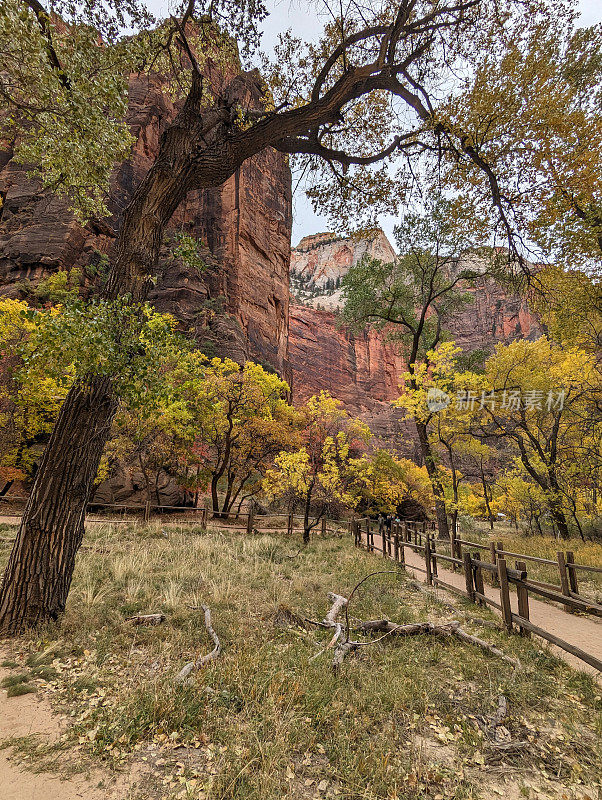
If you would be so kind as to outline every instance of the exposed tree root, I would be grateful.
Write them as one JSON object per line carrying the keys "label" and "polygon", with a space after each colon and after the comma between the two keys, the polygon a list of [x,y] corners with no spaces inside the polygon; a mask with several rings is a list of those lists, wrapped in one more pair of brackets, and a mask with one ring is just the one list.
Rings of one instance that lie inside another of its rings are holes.
{"label": "exposed tree root", "polygon": [[206,629],[214,644],[213,650],[209,653],[198,657],[195,661],[187,663],[178,674],[175,680],[180,683],[184,682],[188,679],[192,672],[198,670],[208,663],[218,658],[221,652],[221,643],[215,631],[212,626],[211,613],[209,607],[202,605],[201,607],[204,612],[204,621]]}

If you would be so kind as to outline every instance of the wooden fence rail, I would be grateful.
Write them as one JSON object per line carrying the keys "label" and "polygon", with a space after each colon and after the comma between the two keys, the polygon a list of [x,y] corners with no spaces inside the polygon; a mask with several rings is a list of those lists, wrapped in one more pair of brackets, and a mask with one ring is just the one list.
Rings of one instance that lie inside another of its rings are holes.
{"label": "wooden fence rail", "polygon": [[[424,525],[407,521],[392,524],[390,529],[381,525],[379,532],[382,544],[380,548],[374,544],[374,525],[368,520],[354,520],[350,526],[356,547],[365,547],[371,552],[378,551],[405,567],[405,547],[421,554],[425,560],[425,568],[412,564],[410,569],[425,572],[427,585],[440,586],[464,596],[474,603],[491,606],[500,611],[505,629],[511,633],[515,624],[521,635],[528,636],[534,633],[602,672],[601,660],[532,623],[529,618],[529,596],[533,595],[562,604],[565,610],[580,611],[602,616],[602,606],[578,594],[575,570],[579,565],[574,564],[573,553],[559,553],[557,562],[504,551],[502,543],[498,543],[491,549],[489,545],[478,548],[490,552],[491,561],[482,560],[479,552],[472,553],[467,549],[457,549],[456,544],[460,541],[466,546],[466,540],[457,540],[451,543],[452,556],[439,552],[441,543]],[[560,571],[561,586],[557,586],[528,579],[527,559],[557,565]],[[465,588],[459,588],[438,577],[438,562],[449,564],[463,573]],[[484,573],[491,577],[493,585],[499,588],[499,602],[485,593]],[[510,586],[516,588],[518,615],[511,610]],[[513,569],[506,561],[506,555],[520,557]]]}
{"label": "wooden fence rail", "polygon": [[[291,534],[303,526],[304,516],[300,514],[277,512],[259,513],[253,504],[245,511],[215,511],[205,506],[175,506],[154,504],[100,503],[94,502],[89,505],[90,513],[86,516],[87,521],[99,521],[111,523],[126,524],[133,522],[132,517],[141,518],[147,523],[153,518],[167,522],[170,513],[180,521],[190,521],[190,516],[203,527],[207,526],[210,519],[221,520],[225,523],[229,523],[229,527],[244,527],[250,534],[262,520],[283,518],[287,523],[282,525],[282,531]],[[310,519],[313,535],[319,534],[325,536],[329,534],[349,530],[350,523],[346,520],[338,520],[323,516]],[[18,519],[22,516],[19,509],[4,509],[0,507],[0,515]],[[1,500],[25,504],[27,497],[4,495]],[[104,511],[118,512],[120,516],[98,518],[95,513]],[[272,530],[280,532],[280,526]]]}

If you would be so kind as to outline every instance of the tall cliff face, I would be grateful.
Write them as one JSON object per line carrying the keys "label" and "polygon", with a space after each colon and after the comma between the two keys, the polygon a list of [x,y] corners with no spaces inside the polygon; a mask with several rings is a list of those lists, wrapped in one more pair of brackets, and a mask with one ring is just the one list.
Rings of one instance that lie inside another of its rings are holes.
{"label": "tall cliff face", "polygon": [[[157,286],[149,298],[160,310],[169,311],[198,337],[211,339],[216,353],[242,359],[250,357],[272,365],[282,373],[287,374],[288,283],[291,223],[291,178],[285,156],[269,149],[251,159],[220,188],[191,193],[173,217],[169,232],[184,231],[204,241],[203,254],[209,268],[203,274],[171,257],[168,246],[163,249]],[[135,75],[130,79],[128,122],[135,139],[131,157],[115,170],[109,203],[113,217],[81,227],[64,202],[27,177],[27,168],[14,162],[9,152],[0,155],[0,195],[5,199],[0,209],[0,295],[19,296],[27,281],[34,285],[54,271],[97,263],[99,254],[111,252],[120,216],[134,190],[151,165],[158,151],[159,137],[177,110],[163,91],[160,77]],[[215,313],[216,300],[226,313]]]}
{"label": "tall cliff face", "polygon": [[302,401],[323,389],[340,399],[348,409],[358,412],[372,411],[383,402],[397,397],[400,377],[405,368],[404,360],[390,343],[386,342],[381,332],[372,330],[356,334],[351,333],[347,328],[338,326],[336,315],[332,312],[293,303],[290,308],[289,349],[293,379],[293,393],[296,401]]}
{"label": "tall cliff face", "polygon": [[[358,335],[337,324],[336,310],[340,305],[340,293],[335,289],[313,297],[311,302],[293,303],[290,310],[289,351],[293,377],[293,393],[296,400],[303,400],[323,388],[342,400],[348,409],[374,421],[376,428],[385,433],[397,425],[398,413],[386,405],[398,396],[400,379],[407,366],[397,347],[387,341],[384,332],[372,330]],[[470,291],[474,301],[456,314],[447,326],[457,344],[468,352],[480,350],[490,353],[498,342],[508,342],[520,338],[535,339],[543,333],[541,325],[522,297],[507,292],[491,279],[483,277]],[[312,244],[292,251],[291,266],[299,276],[300,263],[308,275],[316,275],[323,280],[323,276],[344,275],[352,264],[357,262],[366,251],[366,244],[359,247],[351,240],[330,240],[325,233],[301,241]],[[382,253],[394,254],[385,256],[369,253],[377,257],[390,259],[395,254],[383,233],[378,244]]]}
{"label": "tall cliff face", "polygon": [[371,236],[364,239],[346,239],[331,233],[320,233],[304,237],[291,252],[291,289],[298,299],[307,305],[335,310],[340,304],[341,294],[338,289],[341,280],[351,266],[355,265],[366,255],[389,263],[395,256],[395,252],[383,231],[378,230]]}

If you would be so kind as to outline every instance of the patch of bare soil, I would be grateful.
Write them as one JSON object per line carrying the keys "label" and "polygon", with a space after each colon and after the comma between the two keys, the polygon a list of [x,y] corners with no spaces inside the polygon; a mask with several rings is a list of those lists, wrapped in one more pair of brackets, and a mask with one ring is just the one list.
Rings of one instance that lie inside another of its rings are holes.
{"label": "patch of bare soil", "polygon": [[[82,798],[89,800],[133,800],[136,794],[137,774],[116,776],[96,770],[85,775],[73,773],[73,764],[68,763],[69,757],[58,750],[53,771],[35,772],[36,766],[35,759],[25,763],[20,754],[10,746],[10,740],[28,738],[36,745],[57,743],[67,726],[67,719],[53,713],[47,700],[35,692],[8,698],[6,689],[0,689],[0,797],[4,800],[75,800]],[[15,671],[0,667],[0,681]],[[9,656],[0,649],[0,662]]]}

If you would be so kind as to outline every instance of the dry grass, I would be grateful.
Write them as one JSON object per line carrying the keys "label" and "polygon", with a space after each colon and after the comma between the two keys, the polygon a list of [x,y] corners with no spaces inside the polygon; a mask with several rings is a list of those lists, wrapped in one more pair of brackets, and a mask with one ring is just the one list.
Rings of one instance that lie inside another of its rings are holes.
{"label": "dry grass", "polygon": [[[381,565],[375,557],[354,549],[348,538],[318,540],[300,553],[297,543],[276,535],[247,536],[233,532],[209,534],[193,526],[168,528],[167,539],[160,527],[94,526],[87,534],[62,627],[19,642],[11,657],[25,681],[33,681],[74,720],[60,746],[85,757],[119,766],[143,762],[150,770],[139,797],[221,800],[270,800],[332,797],[342,800],[392,800],[396,798],[488,798],[500,794],[542,798],[544,789],[560,797],[586,797],[583,787],[600,785],[601,690],[585,675],[575,671],[532,642],[475,626],[473,630],[522,660],[522,671],[457,641],[414,638],[362,648],[358,656],[348,658],[339,674],[332,674],[328,653],[311,660],[329,634],[273,624],[281,606],[316,620],[325,615],[328,590],[346,594],[364,576]],[[386,616],[398,622],[450,619],[446,608],[411,589],[402,574],[376,576],[364,585],[353,603],[351,615],[365,619]],[[506,768],[491,764],[492,751],[475,720],[494,714],[500,693],[509,700],[508,736],[529,743],[520,755],[505,757]],[[178,686],[173,679],[183,664],[210,648],[198,604],[208,603],[225,650],[221,658],[196,675],[192,686]],[[158,627],[133,627],[126,619],[135,613],[165,612],[168,621]],[[1,548],[0,562],[9,549]]]}

